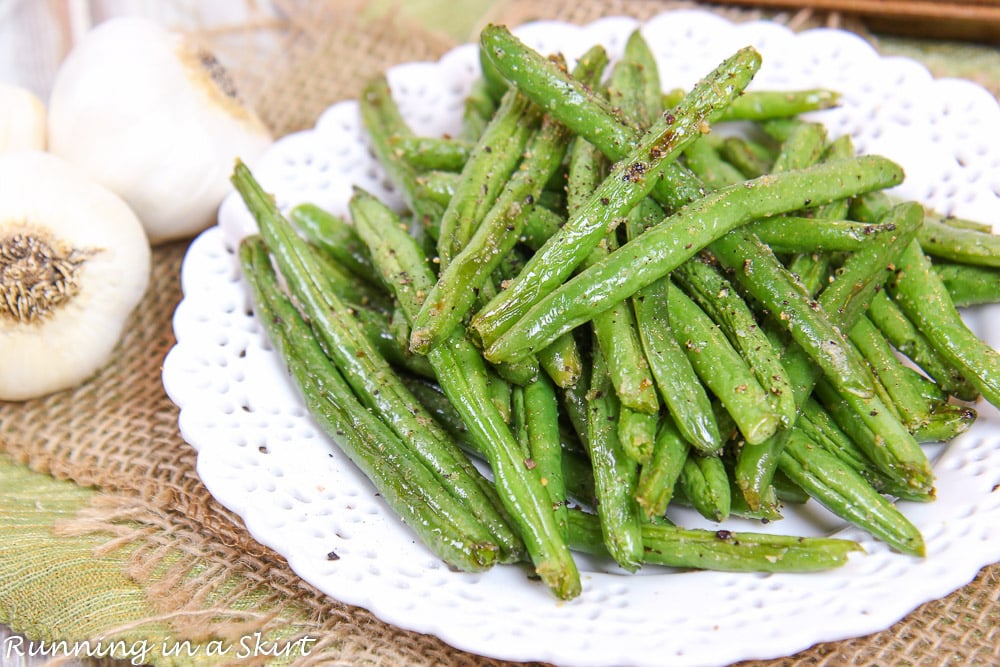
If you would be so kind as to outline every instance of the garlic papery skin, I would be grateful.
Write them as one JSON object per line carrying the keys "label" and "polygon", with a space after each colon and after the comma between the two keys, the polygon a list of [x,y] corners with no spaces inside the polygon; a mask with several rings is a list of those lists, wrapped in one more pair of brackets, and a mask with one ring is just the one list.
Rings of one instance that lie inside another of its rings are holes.
{"label": "garlic papery skin", "polygon": [[146,291],[149,282],[151,255],[149,243],[137,217],[120,197],[90,180],[80,169],[54,156],[37,150],[0,153],[0,401],[22,401],[80,385],[108,363],[122,335],[128,319]]}
{"label": "garlic papery skin", "polygon": [[141,17],[117,17],[100,24],[84,35],[59,67],[49,100],[49,151],[82,167],[90,177],[124,198],[138,215],[152,244],[190,237],[213,223],[222,199],[231,189],[229,179],[236,157],[250,162],[273,142],[267,127],[239,99],[220,64],[186,37]]}
{"label": "garlic papery skin", "polygon": [[47,145],[47,114],[45,106],[41,99],[29,90],[13,84],[0,83],[0,152],[15,150],[45,150]]}

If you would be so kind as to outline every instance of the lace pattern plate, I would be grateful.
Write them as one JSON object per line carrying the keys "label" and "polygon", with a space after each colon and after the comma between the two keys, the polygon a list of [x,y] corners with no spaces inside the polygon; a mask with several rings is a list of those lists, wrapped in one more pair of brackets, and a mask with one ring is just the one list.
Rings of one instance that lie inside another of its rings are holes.
{"label": "lace pattern plate", "polygon": [[[559,603],[521,567],[503,566],[478,575],[450,571],[425,549],[376,496],[368,482],[314,425],[252,313],[233,250],[237,241],[256,227],[235,193],[220,208],[219,223],[192,242],[182,270],[183,299],[173,317],[177,343],[163,364],[163,386],[180,409],[179,426],[184,439],[198,450],[198,472],[212,495],[242,518],[255,539],[281,553],[302,578],[336,599],[368,609],[384,620],[410,630],[432,634],[461,649],[496,658],[545,661],[561,665],[724,665],[738,660],[786,655],[816,643],[863,635],[887,627],[920,604],[945,595],[971,580],[979,569],[1000,557],[1000,413],[983,403],[974,429],[950,444],[932,446],[939,500],[928,504],[900,504],[927,539],[928,557],[920,559],[899,555],[811,503],[770,525],[730,519],[724,528],[811,535],[839,535],[860,541],[865,549],[840,570],[819,574],[735,574],[650,568],[631,576],[598,559],[580,557],[584,591],[578,599]],[[641,24],[620,16],[581,26],[542,21],[515,28],[517,35],[542,52],[561,52],[571,61],[595,43],[603,43],[614,58],[632,29],[641,28],[659,58],[664,88],[688,87],[741,46],[753,44],[765,61],[752,86],[761,89],[832,88],[844,94],[841,107],[814,114],[835,135],[851,133],[859,152],[881,153],[903,164],[908,177],[897,194],[927,203],[942,212],[987,221],[1000,221],[1000,146],[985,139],[1000,123],[1000,107],[988,92],[965,81],[933,79],[921,65],[906,59],[882,57],[854,34],[824,28],[797,34],[770,22],[732,23],[706,12],[675,10]],[[368,151],[354,101],[330,107],[312,129],[282,138],[251,167],[282,208],[309,201],[343,215],[355,183],[397,206],[401,203]],[[412,63],[393,68],[387,75],[402,112],[418,134],[439,135],[458,128],[464,94],[479,70],[475,47],[466,44],[433,63]],[[969,325],[995,347],[1000,347],[1000,310],[991,307],[968,310]],[[711,526],[694,514],[678,510],[673,517],[686,526]]]}

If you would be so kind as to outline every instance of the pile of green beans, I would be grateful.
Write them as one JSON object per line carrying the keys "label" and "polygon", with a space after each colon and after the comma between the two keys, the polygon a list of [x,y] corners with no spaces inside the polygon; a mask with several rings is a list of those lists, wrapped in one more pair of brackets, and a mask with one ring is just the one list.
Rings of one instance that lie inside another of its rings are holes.
{"label": "pile of green beans", "polygon": [[482,77],[471,87],[460,128],[450,137],[417,137],[399,112],[385,77],[372,79],[359,101],[367,141],[407,206],[399,212],[357,187],[345,219],[303,202],[284,215],[241,162],[232,179],[261,229],[243,241],[239,257],[256,312],[315,419],[430,549],[456,570],[480,571],[501,563],[522,563],[559,598],[572,599],[583,589],[572,551],[601,554],[629,572],[650,564],[735,571],[815,571],[840,566],[861,546],[849,540],[709,530],[673,525],[688,507],[713,523],[735,515],[773,523],[788,505],[815,502],[903,554],[924,555],[924,538],[895,503],[934,501],[934,474],[922,444],[956,438],[976,420],[975,400],[1000,404],[1000,355],[966,328],[957,308],[1000,301],[1000,239],[981,223],[951,219],[886,194],[905,179],[901,167],[878,155],[856,155],[849,137],[835,137],[803,115],[839,104],[835,90],[747,91],[762,61],[754,48],[739,49],[688,91],[661,91],[657,63],[639,31],[632,33],[615,63],[596,45],[569,68],[559,54],[538,54],[501,26],[490,25],[481,34]]}

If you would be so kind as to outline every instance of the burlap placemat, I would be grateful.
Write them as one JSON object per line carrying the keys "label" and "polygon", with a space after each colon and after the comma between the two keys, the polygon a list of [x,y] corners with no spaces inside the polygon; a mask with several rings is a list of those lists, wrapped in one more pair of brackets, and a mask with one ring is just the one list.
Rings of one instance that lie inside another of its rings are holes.
{"label": "burlap placemat", "polygon": [[[102,553],[124,551],[126,573],[145,590],[150,605],[176,636],[204,642],[213,637],[234,638],[256,630],[270,636],[306,635],[322,639],[301,663],[356,665],[505,665],[453,649],[436,638],[405,631],[379,621],[366,611],[329,599],[295,576],[281,557],[252,540],[238,519],[209,496],[195,472],[196,454],[178,435],[177,410],[165,395],[160,380],[160,364],[174,341],[169,321],[181,296],[179,277],[185,242],[155,249],[152,287],[132,320],[112,364],[77,390],[21,404],[0,404],[0,447],[34,470],[100,490],[84,513],[57,527],[64,540],[79,535],[107,534]],[[362,2],[282,3],[289,20],[281,29],[279,46],[264,59],[236,50],[236,76],[277,135],[311,126],[320,112],[333,101],[354,97],[365,78],[397,62],[437,58],[455,43],[451,39],[398,18],[368,17]],[[854,640],[821,644],[788,659],[740,663],[746,667],[805,665],[988,665],[1000,662],[1000,565],[985,568],[973,583],[944,599],[925,604],[888,630]],[[556,18],[583,23],[604,15],[624,14],[644,18],[670,7],[694,5],[676,2],[567,0],[545,4],[517,1],[496,3],[487,19],[513,24],[536,18]],[[839,19],[798,13],[772,16],[795,27]],[[723,10],[736,20],[759,15],[735,10]]]}

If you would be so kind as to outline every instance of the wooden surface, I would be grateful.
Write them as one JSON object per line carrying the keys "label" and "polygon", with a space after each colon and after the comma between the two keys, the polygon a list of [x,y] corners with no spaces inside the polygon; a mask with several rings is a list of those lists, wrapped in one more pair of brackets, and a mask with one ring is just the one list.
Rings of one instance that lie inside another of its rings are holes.
{"label": "wooden surface", "polygon": [[891,33],[1000,43],[1000,0],[813,0],[806,2],[791,0],[721,0],[718,4],[724,4],[774,8],[809,9],[858,15],[873,31]]}

